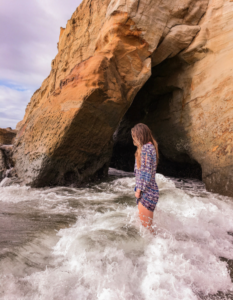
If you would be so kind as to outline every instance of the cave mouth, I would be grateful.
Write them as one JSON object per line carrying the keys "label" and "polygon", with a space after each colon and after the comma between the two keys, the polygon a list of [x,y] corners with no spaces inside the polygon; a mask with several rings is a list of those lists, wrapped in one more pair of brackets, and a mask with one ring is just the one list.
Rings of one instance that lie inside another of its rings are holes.
{"label": "cave mouth", "polygon": [[157,172],[166,176],[178,178],[186,178],[202,180],[202,170],[201,166],[198,162],[194,161],[192,163],[188,162],[179,162],[173,161],[167,158],[160,152],[160,160],[158,165]]}
{"label": "cave mouth", "polygon": [[[135,98],[132,104],[124,116],[113,136],[113,142],[114,142],[112,155],[110,163],[110,167],[120,170],[131,172],[134,170],[134,164],[135,160],[134,155],[136,148],[133,144],[131,136],[131,128],[138,123],[144,123],[148,125],[158,143],[159,147],[160,157],[157,172],[169,177],[184,178],[190,178],[202,180],[202,169],[200,164],[195,160],[187,147],[188,141],[187,131],[182,122],[182,118],[174,119],[173,114],[182,114],[184,97],[182,89],[174,84],[172,78],[181,72],[187,65],[183,60],[177,57],[166,60],[152,69],[152,74],[150,78],[138,93]],[[171,102],[177,110],[171,109]]]}
{"label": "cave mouth", "polygon": [[[174,161],[170,159],[163,155],[162,151],[159,151],[160,156],[158,165],[157,172],[166,176],[178,178],[186,178],[202,180],[202,170],[201,166],[198,162],[194,161],[190,162],[180,162]],[[114,168],[118,170],[121,170],[129,172],[134,172],[134,165],[135,161],[134,154],[136,149],[131,140],[131,144],[115,143],[113,148],[113,152],[111,160],[110,167]]]}

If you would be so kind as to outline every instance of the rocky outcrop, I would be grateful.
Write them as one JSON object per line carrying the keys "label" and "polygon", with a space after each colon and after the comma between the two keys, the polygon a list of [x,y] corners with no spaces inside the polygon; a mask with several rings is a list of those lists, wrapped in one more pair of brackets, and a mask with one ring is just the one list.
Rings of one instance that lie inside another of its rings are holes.
{"label": "rocky outcrop", "polygon": [[13,154],[13,145],[0,145],[0,186],[5,186],[9,185],[13,183],[18,183],[22,181],[20,180],[19,180],[14,167],[14,162],[12,158]]}
{"label": "rocky outcrop", "polygon": [[17,132],[17,130],[13,130],[9,127],[5,129],[0,128],[0,146],[1,144],[4,145],[9,145],[13,144],[15,136],[16,136]]}
{"label": "rocky outcrop", "polygon": [[200,26],[177,25],[177,26],[171,28],[171,29],[160,45],[154,52],[152,55],[152,65],[153,67],[164,61],[165,59],[170,58],[175,56],[184,49],[188,47],[191,43],[193,39],[200,30]]}
{"label": "rocky outcrop", "polygon": [[94,176],[107,173],[108,163],[111,153],[111,139],[116,127],[138,91],[150,76],[151,69],[150,62],[147,58],[150,54],[147,43],[140,36],[141,32],[137,29],[126,13],[116,13],[105,22],[97,40],[95,52],[91,57],[74,66],[69,75],[59,81],[59,85],[48,97],[44,97],[27,115],[23,124],[18,133],[15,154],[17,173],[28,184],[35,186],[74,183],[85,181]]}
{"label": "rocky outcrop", "polygon": [[[199,24],[200,31],[187,49],[177,55],[173,58],[175,44],[169,45],[169,34],[154,53],[152,76],[138,94],[133,104],[125,116],[119,128],[114,151],[115,161],[120,162],[117,152],[117,148],[129,135],[129,128],[139,121],[147,123],[152,129],[159,143],[163,158],[166,158],[168,165],[177,164],[177,168],[185,163],[189,169],[193,167],[196,171],[199,164],[202,170],[202,178],[208,190],[226,195],[233,196],[233,169],[232,165],[233,139],[232,105],[233,89],[232,85],[233,77],[233,2],[223,1],[210,1],[207,11]],[[169,58],[161,63],[161,56]],[[158,58],[155,53],[159,54]]]}
{"label": "rocky outcrop", "polygon": [[[168,157],[173,157],[177,156],[181,153],[185,154],[199,163],[202,168],[202,178],[205,183],[208,190],[226,195],[233,196],[233,123],[232,119],[233,95],[233,16],[233,2],[223,1],[210,1],[208,9],[200,24],[201,30],[190,46],[178,56],[180,65],[173,74],[167,74],[163,84],[165,89],[174,89],[166,100],[162,100],[158,105],[163,112],[160,116],[156,115],[157,122],[148,117],[148,123],[153,123],[153,127],[160,138],[164,150],[167,149],[173,149],[173,154],[167,153]],[[166,120],[162,117],[166,113]],[[156,129],[160,123],[160,130]],[[169,68],[168,61],[166,68]]]}
{"label": "rocky outcrop", "polygon": [[189,48],[180,54],[181,59],[187,62],[188,66],[183,70],[177,73],[177,77],[172,79],[169,84],[173,84],[182,90],[183,95],[177,98],[173,97],[173,103],[170,112],[180,104],[182,108],[178,111],[176,116],[172,122],[177,122],[180,117],[182,120],[182,126],[185,130],[185,135],[181,145],[187,145],[188,151],[192,157],[200,163],[202,167],[202,177],[208,190],[226,195],[233,196],[233,118],[232,120],[233,97],[233,2],[224,0],[218,1],[211,0],[206,14],[203,18],[201,24],[201,31]]}
{"label": "rocky outcrop", "polygon": [[[18,175],[28,184],[32,186],[41,186],[85,181],[94,176],[106,173],[111,153],[111,142],[113,133],[138,92],[151,75],[151,56],[159,44],[170,32],[172,27],[179,25],[185,25],[192,34],[191,40],[199,29],[195,27],[207,9],[208,0],[194,1],[184,1],[181,6],[178,1],[130,1],[84,0],[68,22],[66,28],[61,30],[60,38],[58,46],[59,52],[52,64],[52,70],[49,77],[44,81],[41,88],[34,94],[28,107],[23,121],[19,126],[14,156]],[[187,41],[183,41],[177,48],[187,47]],[[173,35],[174,39],[180,31]]]}
{"label": "rocky outcrop", "polygon": [[68,22],[66,28],[61,30],[57,57],[53,60],[51,73],[31,99],[22,122],[16,126],[19,130],[15,144],[14,158],[18,175],[29,185],[34,186],[79,183],[106,174],[112,150],[112,137],[114,132],[115,143],[112,163],[116,163],[119,157],[118,151],[124,152],[120,161],[126,170],[132,164],[127,158],[134,150],[133,146],[127,147],[131,143],[130,134],[131,125],[141,121],[149,124],[159,142],[163,158],[175,166],[188,164],[191,169],[194,165],[198,174],[202,167],[202,176],[209,190],[215,191],[228,195],[233,195],[232,184],[233,177],[231,164],[232,158],[232,125],[230,116],[232,103],[232,65],[233,3],[225,0],[147,0],[143,1],[137,0],[84,0]]}
{"label": "rocky outcrop", "polygon": [[6,165],[4,153],[1,149],[0,151],[0,181],[5,177]]}
{"label": "rocky outcrop", "polygon": [[9,127],[5,129],[0,128],[0,181],[6,177],[11,177],[16,175],[14,170],[13,172],[14,163],[12,158],[13,154],[13,145],[17,130],[13,130]]}

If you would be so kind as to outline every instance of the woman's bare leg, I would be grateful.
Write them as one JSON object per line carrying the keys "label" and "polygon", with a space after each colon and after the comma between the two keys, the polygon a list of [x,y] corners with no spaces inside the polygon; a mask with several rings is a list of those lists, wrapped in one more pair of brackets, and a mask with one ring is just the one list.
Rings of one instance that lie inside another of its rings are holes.
{"label": "woman's bare leg", "polygon": [[143,226],[149,228],[151,231],[151,227],[153,219],[153,212],[144,207],[141,203],[140,201],[138,204],[139,214],[139,216]]}

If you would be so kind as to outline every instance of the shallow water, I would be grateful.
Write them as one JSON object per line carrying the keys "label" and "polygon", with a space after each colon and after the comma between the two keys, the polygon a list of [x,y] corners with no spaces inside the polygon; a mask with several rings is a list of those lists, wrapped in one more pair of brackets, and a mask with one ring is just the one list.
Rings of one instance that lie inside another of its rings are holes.
{"label": "shallow water", "polygon": [[153,226],[157,234],[153,237],[140,223],[135,202],[133,189],[135,180],[131,173],[124,173],[111,170],[112,175],[108,181],[80,189],[63,187],[37,189],[15,186],[0,188],[0,298],[9,300],[22,299],[52,299],[113,300],[124,299],[128,300],[205,299],[232,299],[233,286],[228,265],[232,264],[233,254],[233,199],[207,192],[200,181],[170,179],[158,174],[157,179],[160,191],[160,198],[154,216]]}

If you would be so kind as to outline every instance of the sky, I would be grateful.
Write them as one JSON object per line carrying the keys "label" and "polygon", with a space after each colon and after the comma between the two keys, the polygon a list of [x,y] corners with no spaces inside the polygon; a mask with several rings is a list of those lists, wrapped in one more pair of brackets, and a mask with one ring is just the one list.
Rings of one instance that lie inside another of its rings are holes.
{"label": "sky", "polygon": [[38,89],[45,78],[49,75],[51,68],[51,62],[57,53],[57,44],[60,32],[60,27],[65,27],[72,14],[82,1],[80,0],[0,0],[0,35],[1,39],[0,48],[0,128],[10,127],[14,129],[19,121],[23,119],[26,107],[33,93]]}

